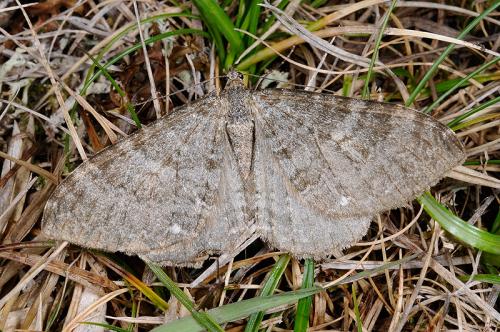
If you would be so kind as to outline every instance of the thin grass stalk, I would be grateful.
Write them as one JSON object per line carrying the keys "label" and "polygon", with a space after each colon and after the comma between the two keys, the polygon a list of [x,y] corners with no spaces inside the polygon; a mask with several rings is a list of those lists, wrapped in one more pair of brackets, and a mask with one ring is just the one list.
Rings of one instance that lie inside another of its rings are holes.
{"label": "thin grass stalk", "polygon": [[142,124],[141,124],[137,114],[134,107],[128,100],[127,94],[122,90],[120,86],[113,78],[106,69],[101,66],[91,55],[87,53],[87,55],[98,68],[100,73],[101,73],[106,77],[113,87],[122,98],[125,102],[125,106],[127,109],[132,119],[138,128],[142,128]]}
{"label": "thin grass stalk", "polygon": [[459,124],[465,119],[478,112],[490,106],[497,105],[500,101],[500,95],[495,98],[485,102],[478,106],[465,113],[462,115],[458,116],[447,124],[452,130],[453,128]]}
{"label": "thin grass stalk", "polygon": [[373,73],[373,68],[378,59],[378,56],[381,42],[391,14],[395,8],[398,0],[393,0],[389,8],[386,12],[384,16],[382,24],[379,31],[375,42],[374,49],[370,62],[367,73],[362,92],[362,99],[369,99],[370,95],[370,91],[369,88],[371,77]]}
{"label": "thin grass stalk", "polygon": [[[109,52],[114,44],[119,41],[123,38],[130,32],[137,29],[138,27],[136,22],[132,22],[130,26],[125,29],[112,38],[109,42],[95,57],[96,61],[99,62],[101,61],[105,54]],[[153,22],[157,20],[168,18],[178,17],[195,18],[199,17],[188,13],[169,13],[167,14],[157,15],[147,18],[140,20],[140,25]],[[87,76],[85,80],[85,85],[89,78],[94,74],[95,66],[96,65],[92,64],[87,72]],[[86,90],[81,91],[81,95],[84,95]]]}
{"label": "thin grass stalk", "polygon": [[357,332],[362,332],[363,330],[361,317],[359,309],[359,304],[357,299],[357,295],[356,282],[354,282],[351,286],[351,291],[353,302],[353,308],[355,317]]}
{"label": "thin grass stalk", "polygon": [[[454,49],[456,45],[454,44],[450,44],[434,63],[424,76],[419,82],[411,94],[406,102],[406,106],[410,106],[416,99],[427,82],[432,77],[439,66]],[[466,37],[471,30],[486,16],[495,10],[500,6],[500,0],[497,0],[488,8],[479,15],[472,20],[461,32],[456,38],[461,40]]]}
{"label": "thin grass stalk", "polygon": [[[148,45],[166,38],[178,35],[189,34],[198,34],[207,37],[209,36],[206,32],[196,29],[180,29],[178,30],[170,31],[153,36],[144,40],[144,44]],[[126,56],[134,52],[142,47],[141,43],[137,43],[120,52],[110,59],[105,64],[101,65],[102,69],[106,69],[117,62],[121,60]],[[96,72],[86,80],[80,92],[80,95],[84,95],[92,82],[94,82],[103,72],[100,70]],[[97,56],[94,61],[98,61]]]}
{"label": "thin grass stalk", "polygon": [[467,82],[472,78],[482,72],[486,69],[500,61],[500,57],[497,57],[483,64],[463,78],[459,81],[451,88],[444,93],[437,99],[433,103],[422,110],[423,113],[429,113],[457,89]]}

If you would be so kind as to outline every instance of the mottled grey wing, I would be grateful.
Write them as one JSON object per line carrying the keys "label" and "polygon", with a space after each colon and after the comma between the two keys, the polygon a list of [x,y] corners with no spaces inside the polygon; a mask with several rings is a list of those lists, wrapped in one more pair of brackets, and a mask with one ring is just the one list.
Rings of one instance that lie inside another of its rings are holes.
{"label": "mottled grey wing", "polygon": [[246,205],[243,193],[243,186],[225,134],[223,112],[214,105],[220,101],[226,108],[228,103],[214,98],[208,98],[181,109],[98,154],[77,168],[56,190],[47,204],[44,215],[43,232],[52,238],[66,240],[85,247],[136,254],[146,259],[165,265],[195,265],[201,262],[200,257],[206,254],[228,250],[237,245],[239,239],[247,229]]}
{"label": "mottled grey wing", "polygon": [[322,94],[282,90],[264,90],[253,93],[256,111],[255,166],[259,224],[266,239],[278,248],[288,250],[299,256],[319,257],[351,245],[365,234],[372,217],[382,211],[402,206],[433,185],[448,171],[462,162],[465,156],[462,145],[450,130],[430,117],[412,110],[396,105],[365,101]]}

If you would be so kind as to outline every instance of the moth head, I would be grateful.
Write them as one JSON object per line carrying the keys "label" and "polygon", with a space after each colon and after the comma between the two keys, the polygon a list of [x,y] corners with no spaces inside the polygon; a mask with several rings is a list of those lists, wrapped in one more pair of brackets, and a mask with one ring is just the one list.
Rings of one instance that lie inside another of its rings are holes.
{"label": "moth head", "polygon": [[225,85],[225,90],[236,89],[240,89],[245,87],[243,80],[243,75],[240,73],[234,70],[230,70],[227,75],[228,80],[226,86]]}

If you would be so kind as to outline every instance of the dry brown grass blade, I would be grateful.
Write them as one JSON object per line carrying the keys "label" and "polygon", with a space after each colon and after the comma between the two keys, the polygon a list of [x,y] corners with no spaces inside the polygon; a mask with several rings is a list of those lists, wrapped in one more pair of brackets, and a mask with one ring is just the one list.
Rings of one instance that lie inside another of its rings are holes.
{"label": "dry brown grass blade", "polygon": [[28,169],[34,173],[39,175],[45,178],[55,184],[59,183],[58,182],[57,178],[51,173],[38,166],[25,161],[13,157],[1,151],[0,152],[0,158],[3,158],[11,161],[19,165]]}
{"label": "dry brown grass blade", "polygon": [[54,274],[50,274],[44,281],[40,288],[41,288],[33,304],[27,312],[21,325],[21,329],[28,330],[35,324],[34,328],[41,330],[43,327],[43,322],[42,320],[45,315],[44,313],[48,308],[49,304],[53,301],[51,295],[59,280],[59,276]]}
{"label": "dry brown grass blade", "polygon": [[[0,178],[0,188],[1,190],[5,190],[5,186],[7,182],[13,178],[17,174],[19,169],[22,166],[19,164],[14,164],[13,167],[10,167],[10,170]],[[36,151],[36,147],[35,146],[31,146],[21,154],[23,155],[18,159],[27,162],[29,162],[31,158]],[[12,156],[12,152],[7,154],[14,158],[18,157]],[[0,208],[0,211],[5,210],[2,208]],[[29,176],[29,169],[27,173]],[[1,226],[0,229],[2,228]]]}
{"label": "dry brown grass blade", "polygon": [[[246,31],[238,29],[235,30],[244,34],[250,36],[266,46],[266,48],[262,53],[263,58],[266,58],[272,54],[277,55],[294,66],[301,68],[307,71],[330,75],[347,75],[367,72],[369,68],[346,69],[341,71],[317,68],[306,65],[292,59],[282,54],[281,51],[300,45],[306,42],[305,40],[297,36],[293,36],[285,40],[271,44],[252,34]],[[411,62],[400,62],[388,64],[381,66],[374,66],[374,70],[379,71],[385,68],[393,69],[394,68],[400,68],[410,66],[431,66],[433,62],[419,62],[413,61]],[[313,33],[316,36],[324,38],[342,35],[351,29],[350,28],[340,27],[336,27],[318,31]],[[446,65],[440,64],[438,67],[443,70],[455,74],[460,77],[465,77],[466,75]],[[455,117],[456,113],[452,116],[448,117],[444,117],[440,120],[444,122],[445,121]],[[362,28],[363,31],[367,31],[372,30],[369,28]],[[479,83],[472,81],[474,83],[480,85]]]}
{"label": "dry brown grass blade", "polygon": [[106,133],[113,145],[118,139],[115,133],[111,129],[112,126],[116,131],[121,133],[124,137],[127,134],[124,133],[108,120],[99,114],[83,97],[76,93],[65,84],[61,83],[63,87],[79,104],[81,106],[90,113],[91,113],[98,122]]}
{"label": "dry brown grass blade", "polygon": [[[280,22],[295,35],[299,36],[312,46],[317,49],[332,55],[349,63],[355,64],[363,68],[363,67],[368,68],[370,61],[368,58],[354,54],[343,49],[330,44],[321,38],[318,37],[307,29],[303,27],[281,10],[268,4],[264,4],[263,6],[272,10]],[[403,100],[408,100],[409,94],[403,82],[384,64],[377,59],[376,64],[384,69],[387,75],[390,76],[398,88]]]}
{"label": "dry brown grass blade", "polygon": [[2,231],[5,230],[8,221],[14,212],[15,208],[20,206],[20,205],[25,198],[28,192],[33,186],[38,179],[39,178],[35,177],[30,182],[26,184],[26,187],[21,190],[11,201],[9,205],[4,209],[2,214],[0,214],[0,228]]}
{"label": "dry brown grass blade", "polygon": [[[365,261],[360,264],[358,261],[350,260],[340,260],[321,264],[322,269],[349,270],[353,269],[360,270],[368,270],[375,269],[387,263],[383,261]],[[454,257],[450,260],[444,256],[438,256],[433,258],[444,266],[453,266],[468,265],[472,263],[470,256]],[[389,268],[389,270],[398,270],[402,268],[403,270],[414,269],[421,269],[423,265],[422,261],[412,261],[405,263],[401,264],[401,266],[393,267]]]}
{"label": "dry brown grass blade", "polygon": [[[139,11],[137,5],[137,1],[133,0],[134,12],[138,28],[141,43],[147,72],[150,85],[151,92],[151,96],[158,97],[156,86],[151,67],[148,51],[144,42],[143,31],[142,27],[141,27]],[[156,114],[158,120],[161,116],[161,107],[157,98],[153,98],[153,103]]]}
{"label": "dry brown grass blade", "polygon": [[431,268],[456,289],[457,295],[461,293],[465,295],[468,299],[482,310],[483,310],[485,314],[492,318],[496,320],[497,324],[500,324],[500,313],[494,308],[475,293],[470,290],[468,286],[455,277],[456,276],[440,264],[435,260],[431,258],[430,265]]}
{"label": "dry brown grass blade", "polygon": [[402,331],[408,320],[408,317],[413,306],[422,287],[425,277],[427,273],[434,249],[434,243],[435,245],[437,235],[440,230],[440,228],[436,226],[433,230],[433,232],[428,251],[423,260],[422,268],[419,275],[418,280],[410,296],[407,300],[404,306],[403,311],[396,326],[393,331],[397,332]]}
{"label": "dry brown grass blade", "polygon": [[22,213],[21,217],[16,222],[11,225],[3,235],[3,244],[16,243],[22,241],[34,226],[43,212],[43,208],[47,200],[55,188],[52,184],[48,184],[39,193],[39,194],[27,207]]}
{"label": "dry brown grass blade", "polygon": [[128,292],[128,288],[122,288],[124,289],[119,289],[105,295],[86,309],[76,316],[74,319],[64,326],[62,332],[71,332],[79,323],[83,323],[92,313],[95,310],[100,306],[110,301],[114,298],[124,293]]}
{"label": "dry brown grass blade", "polygon": [[448,177],[452,178],[472,184],[485,186],[493,188],[500,189],[500,180],[486,174],[474,170],[464,166],[459,166],[454,169],[447,174]]}
{"label": "dry brown grass blade", "polygon": [[[216,271],[220,271],[221,268],[225,268],[227,263],[228,263],[238,254],[246,248],[258,238],[258,234],[254,234],[243,243],[237,248],[236,248],[234,252],[225,254],[218,258],[216,262],[215,262],[208,268],[190,284],[190,287],[196,287],[204,281],[208,281],[209,276],[214,274]],[[250,231],[252,234],[253,232],[251,229]]]}
{"label": "dry brown grass blade", "polygon": [[68,242],[63,242],[52,252],[49,251],[41,260],[34,265],[32,267],[17,284],[17,285],[10,290],[5,296],[0,299],[0,309],[13,297],[17,295],[25,285],[35,278],[40,272],[46,268],[46,266],[60,254],[62,253],[65,248],[68,244]]}
{"label": "dry brown grass blade", "polygon": [[471,149],[467,149],[467,154],[469,157],[472,156],[479,154],[490,153],[500,150],[500,138],[497,139]]}
{"label": "dry brown grass blade", "polygon": [[[34,44],[40,55],[39,60],[45,69],[53,86],[55,87],[55,92],[56,98],[63,112],[64,117],[74,143],[76,147],[79,152],[80,156],[85,161],[87,157],[77,133],[75,127],[71,118],[69,115],[69,111],[66,106],[65,102],[55,76],[43,52],[43,48],[31,23],[31,21],[26,12],[23,8],[20,8],[26,21],[30,28],[30,31],[33,37]],[[1,29],[3,34],[11,36],[5,30]],[[19,0],[16,0],[16,3],[20,6]]]}
{"label": "dry brown grass blade", "polygon": [[[93,311],[92,315],[87,320],[97,323],[105,324],[106,322],[105,318],[106,304],[102,304],[101,306],[94,306],[93,303],[99,300],[99,298],[105,294],[103,287],[99,284],[94,283],[91,287],[86,287],[81,284],[77,284],[73,290],[71,300],[65,320],[65,325],[67,325],[80,313],[92,307]],[[104,270],[101,267],[88,253],[84,253],[78,257],[78,268],[85,270],[88,264],[94,274],[103,279],[107,280]],[[77,329],[78,330],[82,330],[83,326]],[[98,275],[103,273],[105,275]]]}
{"label": "dry brown grass blade", "polygon": [[[110,290],[117,290],[119,287],[109,279],[100,276],[96,274],[72,265],[70,265],[60,261],[52,261],[46,265],[45,270],[59,275],[63,277],[67,277],[68,279],[76,282],[86,287],[90,287],[94,290],[99,291],[99,285]],[[35,266],[42,263],[44,259],[42,256],[25,253],[19,253],[11,251],[0,251],[0,257],[27,265],[31,266]]]}

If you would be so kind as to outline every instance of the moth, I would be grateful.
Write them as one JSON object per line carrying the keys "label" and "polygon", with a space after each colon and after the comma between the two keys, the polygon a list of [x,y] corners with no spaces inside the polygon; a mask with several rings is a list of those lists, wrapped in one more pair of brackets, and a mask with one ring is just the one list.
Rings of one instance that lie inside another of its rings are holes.
{"label": "moth", "polygon": [[41,229],[48,238],[68,241],[84,247],[138,255],[143,259],[164,265],[199,266],[207,254],[225,253],[234,249],[255,232],[271,246],[300,257],[320,259],[353,245],[365,235],[373,217],[381,212],[404,205],[435,184],[450,170],[465,161],[464,147],[451,130],[428,115],[397,105],[302,91],[271,89],[252,91],[245,88],[237,74],[231,74],[226,88],[218,95],[214,94],[182,107],[97,154],[79,166],[56,189],[46,204]]}

